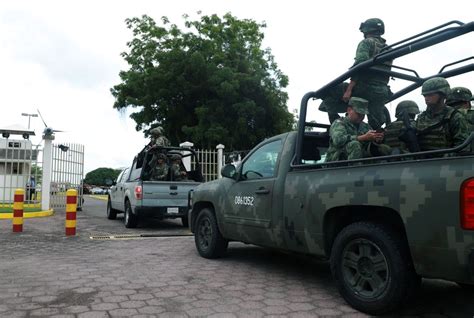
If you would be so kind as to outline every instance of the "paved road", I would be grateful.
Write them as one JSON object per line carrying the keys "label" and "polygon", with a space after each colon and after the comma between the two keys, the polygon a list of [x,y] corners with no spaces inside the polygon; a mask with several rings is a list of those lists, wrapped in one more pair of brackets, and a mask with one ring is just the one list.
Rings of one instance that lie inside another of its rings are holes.
{"label": "paved road", "polygon": [[[78,213],[78,235],[74,237],[64,237],[64,212],[57,212],[53,217],[25,220],[23,233],[11,233],[11,222],[4,220],[0,222],[0,317],[236,317],[366,317],[345,304],[335,289],[327,264],[311,259],[278,253],[262,248],[235,243],[230,243],[228,257],[217,260],[207,260],[199,257],[195,249],[193,239],[179,221],[150,222],[135,229],[125,229],[121,220],[110,221],[105,218],[105,201],[87,199],[83,211]],[[436,280],[424,280],[422,290],[414,302],[391,317],[474,317],[474,294],[463,290],[454,284]],[[104,239],[90,239],[90,236],[108,235],[112,234],[152,234],[159,237],[108,240]]]}

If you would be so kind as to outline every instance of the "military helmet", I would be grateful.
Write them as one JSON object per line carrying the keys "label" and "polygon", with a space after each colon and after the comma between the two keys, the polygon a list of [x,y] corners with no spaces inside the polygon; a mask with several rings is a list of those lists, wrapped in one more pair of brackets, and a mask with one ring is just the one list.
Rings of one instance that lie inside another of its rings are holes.
{"label": "military helmet", "polygon": [[435,77],[427,80],[423,83],[422,88],[422,95],[426,95],[433,94],[437,93],[446,96],[448,96],[451,90],[450,91],[450,86],[448,82],[445,78],[439,77]]}
{"label": "military helmet", "polygon": [[181,160],[182,158],[183,157],[179,154],[172,154],[171,156],[171,160],[173,161],[177,160]]}
{"label": "military helmet", "polygon": [[418,106],[415,101],[409,100],[406,100],[402,101],[397,105],[395,115],[397,118],[401,117],[403,112],[407,112],[407,114],[411,114],[415,115],[420,113],[420,111]]}
{"label": "military helmet", "polygon": [[163,128],[161,126],[157,126],[159,127],[156,127],[150,130],[150,134],[156,136],[162,135],[163,133]]}
{"label": "military helmet", "polygon": [[384,34],[385,29],[384,28],[384,23],[381,19],[375,18],[371,18],[360,24],[360,28],[359,29],[362,33],[367,34],[367,33],[380,35]]}
{"label": "military helmet", "polygon": [[167,160],[165,159],[167,158],[165,154],[161,153],[158,153],[157,155],[157,159]]}
{"label": "military helmet", "polygon": [[472,99],[472,95],[471,91],[467,88],[463,87],[456,87],[452,88],[450,93],[447,98],[446,102],[448,105],[455,104],[461,102],[468,102]]}
{"label": "military helmet", "polygon": [[348,103],[349,106],[353,108],[353,110],[360,114],[369,114],[368,105],[368,101],[365,99],[357,97],[351,97]]}

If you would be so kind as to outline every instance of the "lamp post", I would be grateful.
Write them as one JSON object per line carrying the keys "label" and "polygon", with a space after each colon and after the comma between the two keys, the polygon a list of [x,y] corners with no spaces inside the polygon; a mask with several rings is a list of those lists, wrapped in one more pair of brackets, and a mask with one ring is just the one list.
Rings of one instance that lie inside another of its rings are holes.
{"label": "lamp post", "polygon": [[36,114],[23,113],[20,115],[24,116],[28,116],[28,131],[30,128],[30,121],[31,117],[38,117],[38,115]]}

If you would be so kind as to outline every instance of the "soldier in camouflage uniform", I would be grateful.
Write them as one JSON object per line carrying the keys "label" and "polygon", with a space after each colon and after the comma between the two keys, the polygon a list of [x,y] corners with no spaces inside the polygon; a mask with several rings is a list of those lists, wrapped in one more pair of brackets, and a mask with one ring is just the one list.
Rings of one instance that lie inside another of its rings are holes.
{"label": "soldier in camouflage uniform", "polygon": [[172,180],[177,181],[182,181],[187,180],[187,174],[185,170],[183,170],[182,162],[182,158],[181,155],[177,154],[173,154],[171,157],[172,164],[171,167]]}
{"label": "soldier in camouflage uniform", "polygon": [[170,144],[168,139],[164,136],[163,135],[163,127],[162,129],[161,125],[150,130],[151,138],[151,146],[169,146]]}
{"label": "soldier in camouflage uniform", "polygon": [[384,144],[388,145],[393,149],[398,149],[402,153],[408,152],[408,148],[404,141],[400,140],[400,137],[406,129],[403,120],[403,114],[405,111],[408,115],[411,126],[415,128],[416,124],[415,119],[416,115],[420,113],[418,106],[414,101],[408,100],[404,100],[397,105],[396,110],[395,116],[397,120],[387,125],[385,129],[384,136]]}
{"label": "soldier in camouflage uniform", "polygon": [[156,156],[156,161],[157,161],[152,171],[151,178],[151,180],[158,181],[163,181],[167,179],[169,168],[168,164],[166,163],[166,159],[167,159],[166,155],[162,153],[158,153]]}
{"label": "soldier in camouflage uniform", "polygon": [[351,97],[348,104],[346,117],[334,121],[330,128],[330,145],[326,155],[326,162],[344,160],[358,159],[371,156],[368,149],[371,142],[376,142],[380,143],[383,139],[383,134],[371,129],[369,125],[363,121],[366,114],[369,114],[368,105],[368,101],[364,99],[356,97]]}
{"label": "soldier in camouflage uniform", "polygon": [[467,88],[463,87],[456,87],[451,89],[451,91],[446,101],[446,104],[456,109],[465,115],[469,125],[470,132],[474,132],[474,110],[471,105],[472,95],[471,91]]}
{"label": "soldier in camouflage uniform", "polygon": [[452,107],[446,105],[445,101],[450,92],[450,86],[446,79],[439,77],[434,77],[424,82],[422,89],[422,94],[424,97],[427,108],[424,112],[419,115],[416,121],[416,127],[418,131],[418,141],[422,151],[441,149],[454,147],[463,143],[468,136],[469,129],[467,121],[464,115]]}
{"label": "soldier in camouflage uniform", "polygon": [[[390,76],[377,74],[369,72],[363,72],[357,74],[352,77],[348,86],[343,96],[343,100],[347,102],[351,96],[357,96],[368,100],[369,104],[368,108],[369,110],[368,121],[369,125],[375,129],[379,128],[385,123],[390,122],[390,118],[386,118],[387,112],[385,108],[385,104],[391,93],[388,84]],[[384,24],[382,20],[375,18],[367,20],[361,24],[359,29],[364,35],[364,39],[358,45],[356,53],[354,66],[372,58],[379,53],[386,46],[386,40],[380,36],[384,34]],[[382,67],[391,70],[391,63],[388,63]]]}

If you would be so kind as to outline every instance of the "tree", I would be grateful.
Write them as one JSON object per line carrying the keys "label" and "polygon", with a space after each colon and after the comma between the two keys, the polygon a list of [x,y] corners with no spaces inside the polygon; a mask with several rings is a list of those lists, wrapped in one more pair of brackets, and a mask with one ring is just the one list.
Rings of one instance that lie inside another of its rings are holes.
{"label": "tree", "polygon": [[173,146],[188,139],[198,147],[213,147],[219,143],[225,144],[229,150],[236,149],[248,149],[265,138],[291,129],[294,120],[286,105],[288,95],[282,89],[288,85],[288,78],[278,68],[270,49],[261,49],[264,34],[260,31],[267,26],[263,23],[259,24],[252,20],[240,20],[228,13],[221,18],[216,15],[201,16],[199,20],[192,21],[184,14],[184,31],[162,16],[160,27],[151,17],[145,15],[140,18],[126,19],[127,27],[133,31],[133,39],[127,44],[131,51],[121,54],[130,66],[129,70],[119,72],[122,82],[111,89],[111,93],[115,98],[114,109],[123,110],[129,107],[137,109],[130,117],[136,122],[137,131],[144,130],[146,135],[150,127],[161,125]]}
{"label": "tree", "polygon": [[121,171],[120,169],[104,168],[98,168],[86,174],[86,176],[84,180],[84,183],[100,186],[109,186],[108,181],[111,181],[116,180]]}
{"label": "tree", "polygon": [[31,167],[31,173],[30,171],[31,176],[34,176],[36,181],[36,184],[41,184],[42,180],[42,176],[43,172],[41,167],[36,164],[33,163]]}

